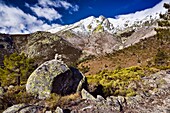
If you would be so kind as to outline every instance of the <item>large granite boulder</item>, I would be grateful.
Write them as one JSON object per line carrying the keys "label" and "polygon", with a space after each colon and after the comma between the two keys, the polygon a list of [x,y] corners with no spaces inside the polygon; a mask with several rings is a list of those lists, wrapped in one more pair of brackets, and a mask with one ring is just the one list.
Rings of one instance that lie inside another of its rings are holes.
{"label": "large granite boulder", "polygon": [[59,59],[58,60],[58,55],[55,59],[48,61],[47,61],[38,67],[30,76],[27,81],[26,88],[26,90],[27,92],[39,97],[41,99],[45,99],[45,98],[50,96],[51,93],[56,93],[62,95],[66,95],[74,93],[81,90],[82,87],[85,82],[85,76],[82,75],[78,70],[74,68],[70,68]]}

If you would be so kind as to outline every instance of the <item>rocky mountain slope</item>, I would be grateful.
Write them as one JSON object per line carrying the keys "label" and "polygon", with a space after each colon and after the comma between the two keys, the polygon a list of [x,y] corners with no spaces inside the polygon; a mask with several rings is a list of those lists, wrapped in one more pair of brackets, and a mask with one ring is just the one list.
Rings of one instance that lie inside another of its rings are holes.
{"label": "rocky mountain slope", "polygon": [[[26,35],[9,35],[1,34],[1,52],[4,51],[0,56],[1,56],[1,62],[2,62],[4,55],[8,53],[18,52],[21,53],[23,52],[31,58],[36,58],[40,65],[43,61],[45,61],[51,59],[55,54],[56,53],[61,54],[66,62],[71,63],[75,62],[91,55],[97,56],[98,55],[103,55],[114,52],[116,50],[122,49],[138,42],[142,39],[143,39],[147,38],[156,34],[153,27],[144,28],[144,27],[137,30],[127,31],[126,31],[116,34],[113,35],[105,31],[101,32],[91,33],[93,34],[89,35],[76,34],[69,30],[67,31],[61,31],[53,34],[49,32],[38,32]],[[41,58],[45,60],[39,62],[38,58]],[[8,41],[6,37],[10,38],[9,39]]]}
{"label": "rocky mountain slope", "polygon": [[[45,60],[42,61],[48,60],[52,58],[56,52],[64,56],[62,57],[69,62],[71,58],[72,63],[85,58],[92,55],[97,56],[104,55],[112,53],[116,50],[122,49],[132,45],[138,42],[142,39],[148,38],[152,36],[156,35],[155,27],[157,26],[157,22],[159,18],[160,13],[164,14],[167,10],[163,8],[163,1],[161,3],[150,9],[134,13],[135,14],[121,15],[116,18],[117,19],[111,18],[105,18],[103,15],[97,18],[92,16],[70,25],[61,26],[48,30],[48,32],[38,32],[27,35],[8,35],[2,34],[0,38],[1,40],[1,50],[2,54],[0,55],[1,63],[2,65],[3,56],[8,53],[17,52],[21,53],[22,52],[26,53],[30,57],[39,59],[39,56]],[[69,52],[68,49],[73,49],[74,55]],[[2,40],[6,37],[9,37],[10,41]],[[3,48],[7,45],[10,46],[7,48]],[[50,51],[53,49],[55,51]],[[42,52],[44,52],[43,54],[42,56]],[[67,50],[64,49],[67,48]]]}
{"label": "rocky mountain slope", "polygon": [[167,10],[162,7],[164,2],[167,2],[165,1],[164,1],[150,9],[149,9],[142,11],[137,12],[133,14],[121,15],[117,17],[115,18],[117,19],[111,18],[106,18],[102,16],[97,17],[91,16],[73,24],[58,27],[48,30],[49,32],[58,34],[72,44],[81,49],[83,53],[85,53],[84,57],[85,56],[94,55],[103,55],[109,53],[111,53],[116,50],[122,49],[126,47],[130,46],[138,42],[142,39],[143,39],[156,35],[155,27],[157,27],[157,22],[160,18],[159,14],[164,14]]}
{"label": "rocky mountain slope", "polygon": [[[111,22],[108,24],[109,28],[105,28],[106,22],[108,20],[101,16],[99,22],[99,27],[90,26],[93,30],[89,32],[86,31],[83,26],[81,28],[77,24],[66,26],[55,33],[45,32],[37,32],[26,35],[12,35],[2,34],[0,35],[1,63],[3,66],[0,67],[0,110],[4,113],[22,112],[23,113],[40,113],[80,113],[84,112],[101,113],[106,112],[110,113],[114,112],[127,113],[131,112],[134,113],[156,113],[154,112],[165,113],[170,111],[170,96],[169,98],[170,90],[170,30],[170,5],[165,3],[164,7],[169,11],[164,14],[159,16],[162,18],[145,25],[135,26],[135,29],[131,29],[132,27],[118,31],[115,33],[108,31],[112,27]],[[32,72],[30,72],[29,68],[34,62],[39,67]],[[98,23],[94,17],[91,25]],[[75,32],[84,29],[85,32]],[[8,55],[4,60],[3,55]],[[9,54],[16,52],[18,53],[10,55]],[[30,63],[30,58],[33,58]],[[5,65],[3,65],[2,60],[3,60]],[[70,66],[75,66],[74,68]]]}
{"label": "rocky mountain slope", "polygon": [[[1,65],[4,55],[10,53],[8,54],[15,52],[24,53],[29,56],[28,57],[37,59],[37,61],[39,65],[45,61],[48,60],[52,59],[55,54],[56,53],[61,54],[63,58],[67,63],[72,64],[78,61],[86,58],[89,56],[99,56],[109,54],[114,52],[114,51],[122,49],[135,44],[135,43],[140,42],[141,39],[149,38],[150,37],[156,35],[156,30],[155,32],[154,27],[149,27],[147,28],[143,27],[136,30],[128,31],[124,31],[120,33],[116,34],[113,35],[107,32],[97,32],[90,35],[75,34],[69,30],[67,31],[62,31],[53,34],[49,32],[36,32],[31,34],[25,35],[9,35],[1,34],[1,48],[2,52],[1,57]],[[40,61],[39,60],[39,59],[44,59]]]}
{"label": "rocky mountain slope", "polygon": [[[48,32],[38,32],[27,35],[9,35],[1,34],[1,37],[0,37],[2,45],[1,51],[4,54],[0,54],[1,58],[1,65],[4,55],[8,55],[7,53],[15,53],[13,52],[24,53],[30,58],[32,58],[36,59],[36,63],[39,65],[45,61],[52,59],[56,53],[57,53],[63,56],[63,60],[69,64],[71,64],[77,61],[79,58],[81,54],[81,50],[75,47],[70,43],[64,39],[55,34],[52,34]],[[10,38],[9,39],[8,41],[6,37]],[[3,51],[6,51],[6,53]],[[6,40],[3,40],[4,39]]]}
{"label": "rocky mountain slope", "polygon": [[13,45],[12,41],[13,42],[12,38],[8,35],[2,34],[4,35],[0,35],[0,65],[4,64],[3,63],[4,56],[9,54],[13,53],[14,49]]}

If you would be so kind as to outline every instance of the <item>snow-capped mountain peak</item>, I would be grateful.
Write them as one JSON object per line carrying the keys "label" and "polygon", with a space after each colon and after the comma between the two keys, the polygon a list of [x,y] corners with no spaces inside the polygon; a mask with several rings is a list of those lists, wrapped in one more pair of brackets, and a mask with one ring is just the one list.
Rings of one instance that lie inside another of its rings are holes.
{"label": "snow-capped mountain peak", "polygon": [[71,30],[76,33],[86,34],[94,32],[98,32],[103,31],[105,30],[109,32],[112,28],[113,30],[113,25],[110,23],[108,19],[103,16],[99,16],[98,18],[93,17],[95,16],[90,16],[90,17],[80,20],[80,21],[70,25],[60,26],[53,29],[47,30],[50,32],[55,33],[60,31],[64,31]]}
{"label": "snow-capped mountain peak", "polygon": [[164,14],[167,10],[163,8],[163,4],[169,2],[169,0],[164,0],[158,4],[152,8],[151,8],[141,11],[136,12],[131,14],[121,15],[120,15],[115,18],[106,18],[103,16],[102,15],[96,18],[97,17],[91,16],[81,20],[80,21],[73,24],[61,26],[59,26],[55,28],[48,30],[49,32],[54,33],[61,31],[65,31],[70,30],[75,33],[82,34],[90,34],[94,32],[99,32],[106,31],[112,34],[118,31],[123,30],[127,28],[131,28],[134,29],[134,27],[142,26],[143,24],[148,23],[150,24],[159,18],[159,14]]}
{"label": "snow-capped mountain peak", "polygon": [[114,27],[118,28],[119,29],[123,29],[127,26],[133,26],[135,24],[143,24],[145,22],[149,21],[149,22],[160,18],[159,15],[159,14],[163,14],[166,13],[167,10],[163,7],[164,2],[165,3],[169,3],[170,1],[168,0],[162,0],[162,2],[161,2],[152,8],[147,9],[142,11],[138,11],[134,13],[124,15],[120,15],[115,18],[117,19],[109,18],[109,21],[112,23],[114,23]]}

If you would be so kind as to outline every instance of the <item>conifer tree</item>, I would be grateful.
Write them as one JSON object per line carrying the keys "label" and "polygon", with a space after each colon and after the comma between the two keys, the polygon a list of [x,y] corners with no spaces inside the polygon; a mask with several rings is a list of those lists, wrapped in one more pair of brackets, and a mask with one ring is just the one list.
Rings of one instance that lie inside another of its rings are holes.
{"label": "conifer tree", "polygon": [[4,66],[0,68],[0,81],[2,85],[8,85],[12,84],[16,85],[20,85],[20,82],[26,82],[26,81],[31,73],[35,68],[33,59],[28,58],[23,54],[19,55],[18,53],[14,53],[8,56],[6,55],[4,58],[4,62],[3,60]]}

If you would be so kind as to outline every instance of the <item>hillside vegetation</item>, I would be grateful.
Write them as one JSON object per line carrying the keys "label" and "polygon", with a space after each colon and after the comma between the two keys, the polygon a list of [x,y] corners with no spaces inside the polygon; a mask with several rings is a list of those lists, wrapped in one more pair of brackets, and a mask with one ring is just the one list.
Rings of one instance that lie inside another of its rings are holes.
{"label": "hillside vegetation", "polygon": [[[30,105],[19,108],[18,112],[30,109],[30,111],[34,109],[39,112],[50,113],[56,112],[59,107],[63,108],[57,111],[69,112],[73,111],[86,112],[107,112],[104,110],[111,112],[116,111],[114,112],[134,111],[138,108],[137,110],[144,110],[143,112],[152,110],[158,111],[155,106],[162,105],[160,109],[166,109],[165,107],[169,106],[168,100],[170,91],[169,89],[170,71],[170,23],[169,25],[170,17],[170,5],[165,4],[164,7],[169,9],[167,13],[163,15],[159,15],[163,18],[158,21],[159,26],[155,27],[156,35],[143,39],[139,36],[140,41],[120,50],[114,49],[123,46],[121,39],[122,37],[126,39],[137,31],[123,32],[118,38],[111,34],[103,32],[102,24],[95,29],[96,32],[84,40],[84,37],[80,37],[68,31],[52,34],[48,32],[38,32],[27,35],[0,35],[0,44],[1,53],[5,50],[5,53],[0,55],[1,64],[0,69],[0,112],[14,105],[24,103]],[[27,91],[31,85],[31,90],[36,89],[34,94]],[[38,91],[46,96],[50,97],[40,98]],[[6,36],[10,40],[4,40]],[[148,30],[145,26],[143,29]],[[33,109],[29,107],[33,105]],[[102,31],[99,33],[96,31]],[[83,54],[86,57],[82,57]],[[78,79],[79,76],[82,79]],[[74,88],[74,94],[72,91]],[[86,93],[83,95],[83,91]]]}
{"label": "hillside vegetation", "polygon": [[[87,79],[90,85],[94,85],[97,87],[96,85],[102,85],[104,94],[105,96],[110,95],[114,95],[131,96],[136,94],[136,89],[134,89],[128,88],[129,84],[133,82],[139,82],[141,79],[141,77],[147,76],[152,73],[159,71],[159,70],[170,69],[170,30],[168,29],[164,30],[160,29],[158,31],[157,29],[158,34],[157,36],[151,37],[147,39],[143,40],[139,43],[127,48],[123,50],[118,51],[113,54],[108,54],[110,55],[100,57],[85,61],[79,65],[80,70],[86,70],[84,74],[87,76]],[[140,90],[140,88],[137,89]]]}
{"label": "hillside vegetation", "polygon": [[162,59],[162,62],[160,66],[168,66],[169,64],[170,51],[169,47],[170,43],[170,29],[157,29],[158,34],[156,35],[158,36],[154,36],[147,39],[142,40],[138,43],[122,50],[116,51],[113,53],[106,56],[103,56],[96,58],[91,59],[79,64],[79,68],[81,69],[84,67],[88,67],[89,69],[89,71],[84,74],[87,75],[88,75],[97,73],[103,70],[113,70],[117,68],[118,67],[124,68],[132,66],[142,66],[157,67],[161,61],[156,61]]}
{"label": "hillside vegetation", "polygon": [[[155,28],[157,35],[144,39],[143,39],[138,43],[126,48],[107,55],[94,58],[85,61],[79,64],[78,65],[79,69],[82,70],[87,77],[88,82],[92,88],[92,89],[98,87],[98,86],[102,86],[102,92],[104,93],[103,96],[113,95],[117,95],[128,96],[136,95],[137,91],[137,90],[141,90],[139,87],[136,89],[129,88],[129,85],[133,82],[137,83],[140,82],[141,78],[145,76],[147,76],[158,71],[163,70],[170,69],[170,30],[167,26],[167,24],[163,24],[168,21],[170,21],[163,18],[163,20],[159,21],[159,22],[160,27]],[[166,27],[168,28],[163,28]],[[93,89],[92,92],[94,91]]]}

